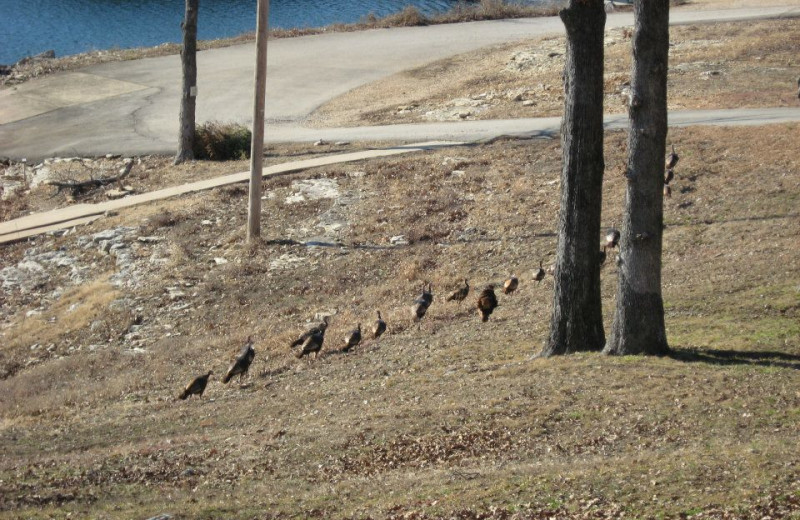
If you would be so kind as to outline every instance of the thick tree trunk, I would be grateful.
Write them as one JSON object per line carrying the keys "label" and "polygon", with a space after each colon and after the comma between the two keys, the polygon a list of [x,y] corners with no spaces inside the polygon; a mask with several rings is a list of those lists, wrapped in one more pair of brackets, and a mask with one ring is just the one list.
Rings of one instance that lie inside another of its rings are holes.
{"label": "thick tree trunk", "polygon": [[561,193],[554,297],[549,338],[541,354],[547,356],[602,349],[605,342],[602,318],[600,283],[600,253],[599,244],[604,163],[603,152],[603,88],[604,28],[606,17],[603,0],[570,0],[568,7],[559,13],[567,32],[567,49],[564,79],[565,93],[565,111],[561,129],[562,155]]}
{"label": "thick tree trunk", "polygon": [[199,0],[185,0],[185,19],[182,24],[183,34],[183,47],[181,51],[182,71],[183,77],[182,94],[179,121],[180,126],[178,148],[174,163],[179,164],[185,161],[194,159],[193,149],[195,134],[196,84],[197,70],[196,58],[197,50],[197,17]]}
{"label": "thick tree trunk", "polygon": [[622,355],[635,354],[663,355],[669,352],[665,329],[663,303],[661,289],[664,163],[667,128],[667,91],[669,0],[636,0],[634,5],[635,27],[633,42],[633,66],[629,112],[630,124],[628,143],[629,154],[626,173],[628,179],[618,262],[618,288],[615,314],[610,339],[605,348],[605,353]]}

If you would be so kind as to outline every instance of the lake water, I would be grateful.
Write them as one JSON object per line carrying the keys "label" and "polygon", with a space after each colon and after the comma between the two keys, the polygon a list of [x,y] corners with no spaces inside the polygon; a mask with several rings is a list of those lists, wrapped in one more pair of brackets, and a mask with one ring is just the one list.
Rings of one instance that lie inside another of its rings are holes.
{"label": "lake water", "polygon": [[[180,23],[183,19],[185,0],[0,0],[0,64],[12,64],[25,56],[37,54],[52,49],[60,56],[116,47],[125,48],[156,45],[166,42],[181,42]],[[407,5],[415,5],[425,14],[450,9],[458,0],[270,0],[270,26],[283,28],[324,26],[333,23],[348,23],[357,21],[370,12],[383,16],[401,10]],[[199,0],[200,9],[198,23],[198,39],[212,39],[234,36],[255,29],[257,0]]]}

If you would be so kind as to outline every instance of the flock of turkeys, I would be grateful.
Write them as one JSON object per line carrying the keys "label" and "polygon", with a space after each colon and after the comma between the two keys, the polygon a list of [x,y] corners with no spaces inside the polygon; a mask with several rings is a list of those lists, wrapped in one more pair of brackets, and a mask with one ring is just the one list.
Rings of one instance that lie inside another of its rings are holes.
{"label": "flock of turkeys", "polygon": [[[299,335],[289,346],[296,358],[301,358],[314,354],[315,361],[322,349],[326,331],[329,325],[329,317],[325,316],[322,322]],[[252,337],[248,337],[246,343],[223,377],[222,382],[227,383],[238,374],[240,382],[247,373],[255,356]],[[481,291],[476,302],[476,306],[483,322],[487,322],[494,309],[499,306],[494,284],[488,284]],[[419,297],[415,299],[411,307],[411,319],[419,325],[433,301],[433,286],[429,283],[424,283]],[[180,395],[181,400],[193,395],[202,396],[214,371],[209,371],[192,380]],[[359,345],[362,339],[362,327],[360,322],[356,328],[347,333],[344,339],[344,344],[340,351],[346,353]],[[469,294],[470,288],[467,278],[464,285],[447,296],[445,301],[463,302]],[[372,327],[372,338],[377,339],[387,331],[387,323],[382,319],[381,312],[377,310],[377,318]],[[513,275],[503,283],[503,294],[512,294],[519,286],[519,279]],[[545,272],[540,261],[540,268],[533,273],[533,279],[538,282],[544,279]]]}
{"label": "flock of turkeys", "polygon": [[[298,359],[313,353],[315,361],[322,349],[326,331],[329,325],[329,317],[325,316],[322,322],[304,332],[290,344],[290,348]],[[240,382],[247,373],[255,356],[252,337],[248,337],[247,341],[221,381],[227,383],[238,374]],[[487,322],[495,309],[499,305],[494,284],[488,284],[481,291],[476,302],[476,306],[480,314],[482,322]],[[421,295],[415,299],[411,307],[411,319],[421,328],[421,322],[433,301],[433,288],[431,283],[423,283]],[[181,400],[193,395],[203,396],[213,370],[192,379],[180,395]],[[674,169],[679,159],[674,147],[666,160],[666,172],[664,182],[664,195],[669,197],[671,193],[670,183],[674,177]],[[347,353],[360,344],[362,337],[362,328],[360,323],[345,336],[341,352]],[[607,249],[617,248],[621,235],[619,231],[612,228],[607,232],[602,250],[599,255],[601,265],[606,261]],[[471,288],[467,279],[463,279],[465,284],[449,294],[444,300],[456,302],[460,305],[468,296]],[[387,324],[382,318],[380,311],[377,311],[377,319],[372,326],[372,337],[377,340],[387,329]],[[519,279],[513,274],[504,281],[502,291],[508,296],[519,288]],[[533,272],[533,280],[540,284],[546,274],[541,261],[538,269]]]}

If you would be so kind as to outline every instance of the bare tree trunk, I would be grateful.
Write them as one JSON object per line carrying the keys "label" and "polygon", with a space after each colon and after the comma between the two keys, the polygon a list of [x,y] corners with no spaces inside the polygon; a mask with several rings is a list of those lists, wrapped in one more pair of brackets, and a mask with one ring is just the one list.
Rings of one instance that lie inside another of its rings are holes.
{"label": "bare tree trunk", "polygon": [[194,159],[193,147],[195,136],[195,122],[197,65],[196,61],[197,47],[197,21],[199,0],[185,0],[185,19],[182,24],[183,34],[183,46],[181,54],[183,81],[181,104],[179,120],[180,127],[178,149],[173,164],[179,164],[185,161]]}
{"label": "bare tree trunk", "polygon": [[602,349],[605,339],[602,318],[600,283],[600,252],[599,245],[604,165],[603,150],[603,91],[604,29],[606,18],[603,0],[570,0],[568,7],[559,12],[567,32],[567,48],[564,78],[565,94],[565,111],[561,129],[562,155],[561,194],[554,296],[549,338],[541,354],[547,356]]}
{"label": "bare tree trunk", "polygon": [[621,355],[636,354],[663,355],[669,352],[665,329],[663,303],[661,291],[664,163],[667,129],[667,83],[669,27],[669,0],[636,0],[634,5],[635,27],[633,42],[633,66],[629,112],[630,126],[628,141],[629,154],[626,173],[628,179],[618,262],[618,288],[615,314],[610,339],[605,348],[605,353]]}

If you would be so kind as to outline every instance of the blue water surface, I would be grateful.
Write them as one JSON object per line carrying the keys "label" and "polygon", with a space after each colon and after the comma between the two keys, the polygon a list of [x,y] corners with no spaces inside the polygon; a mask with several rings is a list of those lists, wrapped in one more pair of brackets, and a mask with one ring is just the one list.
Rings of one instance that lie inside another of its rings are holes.
{"label": "blue water surface", "polygon": [[[181,38],[180,22],[183,18],[185,4],[184,0],[0,0],[0,64],[12,64],[25,56],[37,54],[52,49],[60,56],[105,49],[153,46],[166,42],[179,42]],[[381,17],[401,10],[408,5],[414,5],[426,14],[450,9],[458,0],[270,0],[270,26],[283,28],[323,26],[333,23],[350,23],[356,21],[371,12]],[[235,36],[255,29],[257,0],[200,0],[197,36],[201,39],[212,39]]]}

